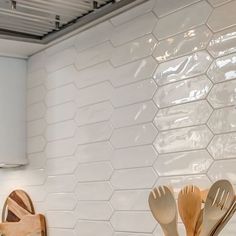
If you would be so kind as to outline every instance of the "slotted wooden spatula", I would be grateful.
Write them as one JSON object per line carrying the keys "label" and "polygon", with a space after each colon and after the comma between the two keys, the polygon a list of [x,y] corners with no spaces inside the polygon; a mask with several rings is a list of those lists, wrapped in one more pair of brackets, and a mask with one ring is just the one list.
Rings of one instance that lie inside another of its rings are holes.
{"label": "slotted wooden spatula", "polygon": [[219,180],[213,184],[209,191],[206,199],[205,206],[203,212],[203,221],[201,229],[200,236],[208,236],[212,234],[223,218],[230,208],[234,200],[234,190],[232,185],[229,181],[225,180]]}
{"label": "slotted wooden spatula", "polygon": [[177,211],[176,202],[174,197],[170,189],[166,186],[162,186],[158,188],[156,188],[150,193],[149,198],[149,205],[152,213],[154,217],[157,221],[160,224],[165,236],[179,236],[177,229]]}
{"label": "slotted wooden spatula", "polygon": [[180,216],[185,226],[187,236],[194,236],[197,220],[198,222],[198,217],[200,213],[201,209],[201,202],[202,202],[200,189],[198,187],[191,185],[192,186],[187,186],[181,190],[178,196],[178,207]]}

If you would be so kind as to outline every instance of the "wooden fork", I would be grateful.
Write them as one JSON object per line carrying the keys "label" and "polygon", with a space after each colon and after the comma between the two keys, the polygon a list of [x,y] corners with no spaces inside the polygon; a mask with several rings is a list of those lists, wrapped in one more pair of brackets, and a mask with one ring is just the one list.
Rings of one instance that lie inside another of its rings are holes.
{"label": "wooden fork", "polygon": [[149,198],[149,205],[152,213],[154,217],[157,221],[160,224],[165,236],[179,236],[177,229],[177,211],[176,202],[174,197],[170,189],[166,186],[162,186],[157,188],[156,188],[150,193]]}

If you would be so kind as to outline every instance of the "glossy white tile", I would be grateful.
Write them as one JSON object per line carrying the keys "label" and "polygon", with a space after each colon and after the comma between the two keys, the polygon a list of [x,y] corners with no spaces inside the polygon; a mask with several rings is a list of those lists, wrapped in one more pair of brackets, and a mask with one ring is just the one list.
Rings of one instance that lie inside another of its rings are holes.
{"label": "glossy white tile", "polygon": [[210,155],[207,151],[203,150],[196,150],[198,151],[180,152],[176,153],[166,154],[159,155],[155,163],[154,167],[157,172],[159,176],[167,176],[186,175],[197,174],[206,173],[208,169],[213,161],[212,157]]}
{"label": "glossy white tile", "polygon": [[154,118],[157,109],[153,101],[147,101],[149,102],[145,102],[137,104],[127,106],[116,109],[114,111],[111,118],[111,122],[114,127],[114,128],[118,128],[133,125],[135,125],[147,122],[151,122]]}
{"label": "glossy white tile", "polygon": [[128,105],[152,99],[153,96],[157,88],[157,87],[156,83],[151,79],[146,80],[142,81],[129,85],[120,87],[120,88],[115,89],[113,95],[112,93],[111,101],[114,107],[119,107]]}
{"label": "glossy white tile", "polygon": [[193,102],[181,105],[173,106],[168,108],[160,109],[157,114],[154,120],[154,123],[158,129],[159,130],[165,130],[178,128],[190,126],[198,125],[206,123],[211,114],[213,110],[209,104],[205,101],[201,101]]}
{"label": "glossy white tile", "polygon": [[150,12],[133,20],[115,27],[110,39],[113,45],[117,46],[125,43],[135,39],[151,33],[153,29],[156,24],[157,19],[155,15],[154,14]]}
{"label": "glossy white tile", "polygon": [[236,133],[231,133],[227,134],[215,135],[208,147],[208,150],[212,156],[216,159],[228,159],[235,158],[236,154]]}
{"label": "glossy white tile", "polygon": [[76,121],[78,126],[81,126],[93,123],[109,120],[113,112],[113,108],[110,102],[101,102],[103,103],[98,103],[94,105],[91,105],[87,106],[77,109]]}
{"label": "glossy white tile", "polygon": [[169,0],[156,0],[156,4],[153,10],[156,14],[158,17],[162,17],[171,13],[179,10],[187,6],[199,1],[200,0],[179,0],[175,1]]}
{"label": "glossy white tile", "polygon": [[45,120],[43,119],[38,119],[40,120],[36,120],[34,121],[28,122],[27,127],[27,137],[31,137],[39,135],[42,135],[43,134],[45,130],[47,125]]}
{"label": "glossy white tile", "polygon": [[153,124],[149,123],[147,124],[146,124],[135,126],[116,129],[115,129],[112,135],[110,140],[112,144],[115,148],[122,148],[132,146],[140,145],[151,144],[155,138],[157,133],[157,131]]}
{"label": "glossy white tile", "polygon": [[214,86],[210,92],[207,98],[211,105],[215,108],[220,108],[232,105],[236,105],[236,80],[232,80],[234,81],[223,82],[225,83],[220,83]]}
{"label": "glossy white tile", "polygon": [[109,122],[102,122],[94,124],[78,127],[76,133],[76,142],[79,144],[83,144],[101,141],[109,139],[112,133],[113,128],[112,127]]}
{"label": "glossy white tile", "polygon": [[[236,19],[235,11],[234,10],[236,6],[236,2],[234,1],[232,1],[219,7],[215,8],[210,17],[207,23],[211,29],[215,32],[228,28],[235,25]],[[228,12],[227,13],[227,14],[224,13]]]}
{"label": "glossy white tile", "polygon": [[212,84],[210,80],[204,75],[191,79],[189,79],[174,83],[166,85],[162,87],[158,88],[158,89],[154,97],[154,100],[158,107],[161,108],[179,104],[184,103],[195,101],[197,100],[206,98],[206,97],[212,86]]}
{"label": "glossy white tile", "polygon": [[233,107],[228,107],[216,110],[213,112],[208,122],[208,125],[213,132],[217,134],[227,132],[236,131],[236,118],[235,120],[236,114],[236,107],[232,106]]}
{"label": "glossy white tile", "polygon": [[201,50],[205,49],[207,46],[212,36],[212,34],[210,30],[205,26],[200,26],[200,27],[193,29],[192,29],[188,31],[174,36],[167,39],[163,40],[158,43],[154,52],[153,55],[159,63],[178,57]]}
{"label": "glossy white tile", "polygon": [[222,82],[234,79],[236,78],[236,55],[235,53],[227,56],[222,57],[215,60],[211,65],[207,73],[209,78],[215,83]]}
{"label": "glossy white tile", "polygon": [[46,107],[44,103],[43,102],[39,102],[41,103],[38,103],[31,105],[27,107],[27,121],[31,121],[39,119],[44,117],[46,111]]}
{"label": "glossy white tile", "polygon": [[213,135],[209,129],[204,125],[200,126],[196,126],[167,131],[160,132],[157,137],[154,143],[155,148],[157,149],[158,153],[169,153],[183,151],[206,148],[208,144],[211,140],[213,136]]}
{"label": "glossy white tile", "polygon": [[153,32],[154,34],[157,38],[159,40],[181,33],[193,28],[204,24],[207,20],[212,10],[211,6],[205,1],[200,1],[200,2],[184,8],[184,9],[177,11],[162,18],[158,20],[157,24]]}
{"label": "glossy white tile", "polygon": [[35,87],[28,90],[27,99],[27,105],[29,105],[43,101],[46,94],[46,89],[45,87],[41,85],[42,86]]}
{"label": "glossy white tile", "polygon": [[235,44],[236,40],[236,27],[232,27],[230,28],[220,32],[213,35],[212,39],[209,44],[207,50],[215,57],[223,56],[231,53],[236,52],[236,48]]}
{"label": "glossy white tile", "polygon": [[116,189],[135,189],[152,188],[152,187],[155,182],[157,177],[152,167],[148,167],[146,168],[139,168],[135,169],[135,168],[123,170],[116,170],[114,171],[110,181],[111,181],[112,186]]}
{"label": "glossy white tile", "polygon": [[212,6],[217,7],[231,1],[232,0],[208,0],[208,1]]}
{"label": "glossy white tile", "polygon": [[111,84],[108,82],[105,82],[85,88],[79,91],[77,95],[76,102],[78,107],[80,107],[84,106],[101,102],[108,100],[111,98],[113,92],[113,88]]}
{"label": "glossy white tile", "polygon": [[115,48],[111,58],[111,62],[114,66],[118,66],[137,60],[148,56],[152,54],[157,44],[157,42],[155,38],[151,35],[148,35],[123,45]]}
{"label": "glossy white tile", "polygon": [[157,65],[157,62],[152,58],[154,57],[148,57],[143,59],[133,62],[127,64],[116,68],[113,71],[111,77],[110,75],[110,80],[113,86],[116,87],[122,86],[128,84],[142,80],[146,79],[151,78]]}
{"label": "glossy white tile", "polygon": [[113,154],[113,149],[110,143],[106,141],[104,142],[100,142],[89,144],[83,145],[79,145],[78,147],[75,155],[78,160],[79,163],[85,163],[103,161],[109,161],[111,158]]}
{"label": "glossy white tile", "polygon": [[154,77],[158,85],[162,85],[166,84],[193,77],[205,73],[209,66],[212,61],[212,59],[210,55],[205,51],[200,51],[202,52],[197,52],[189,55],[160,64],[155,72]]}
{"label": "glossy white tile", "polygon": [[130,168],[141,167],[152,166],[158,154],[156,152],[152,145],[148,145],[146,146],[140,146],[128,148],[120,149],[115,150],[113,155],[111,158],[111,162],[114,169],[121,169]]}
{"label": "glossy white tile", "polygon": [[42,69],[37,70],[33,72],[29,72],[28,76],[27,77],[27,88],[31,88],[36,87],[40,85],[44,84],[45,80],[46,82],[47,75],[46,70],[42,68]]}

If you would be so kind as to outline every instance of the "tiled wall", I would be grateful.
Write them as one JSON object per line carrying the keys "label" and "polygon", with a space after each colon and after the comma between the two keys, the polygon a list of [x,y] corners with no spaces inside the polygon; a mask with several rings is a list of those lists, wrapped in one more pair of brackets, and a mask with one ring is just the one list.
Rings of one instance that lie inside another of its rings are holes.
{"label": "tiled wall", "polygon": [[[28,167],[14,171],[5,170],[0,172],[3,197],[14,187],[22,187],[28,191],[36,202],[37,209],[47,215],[50,232],[49,236],[63,236],[67,235],[90,236],[152,236],[162,235],[148,209],[147,198],[148,191],[156,184],[173,184],[176,190],[188,183],[195,183],[204,188],[219,178],[229,178],[236,185],[236,75],[236,1],[222,0],[201,1],[197,0],[151,0],[146,3],[42,52],[30,58],[29,63],[28,94],[28,150],[30,163]],[[235,224],[232,223],[222,235],[235,235],[236,231]]]}

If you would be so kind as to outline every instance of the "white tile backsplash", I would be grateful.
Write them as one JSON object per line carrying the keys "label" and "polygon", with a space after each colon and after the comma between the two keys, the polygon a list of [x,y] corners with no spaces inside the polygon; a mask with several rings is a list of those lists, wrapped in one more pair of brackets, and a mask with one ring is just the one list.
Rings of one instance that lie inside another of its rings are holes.
{"label": "white tile backsplash", "polygon": [[[236,156],[236,86],[235,82],[236,76],[236,34],[235,1],[221,0],[149,0],[134,8],[83,32],[30,58],[27,85],[28,90],[27,127],[29,165],[22,170],[6,170],[0,174],[4,183],[2,196],[14,188],[23,188],[31,195],[38,211],[46,214],[48,220],[49,236],[92,236],[96,235],[109,236],[158,236],[162,233],[150,213],[147,198],[150,189],[156,185],[162,184],[173,185],[176,191],[186,184],[196,184],[205,189],[214,181],[220,178],[228,178],[236,184],[235,164]],[[234,225],[222,232],[223,236],[235,235]],[[185,234],[180,223],[180,233]]]}

